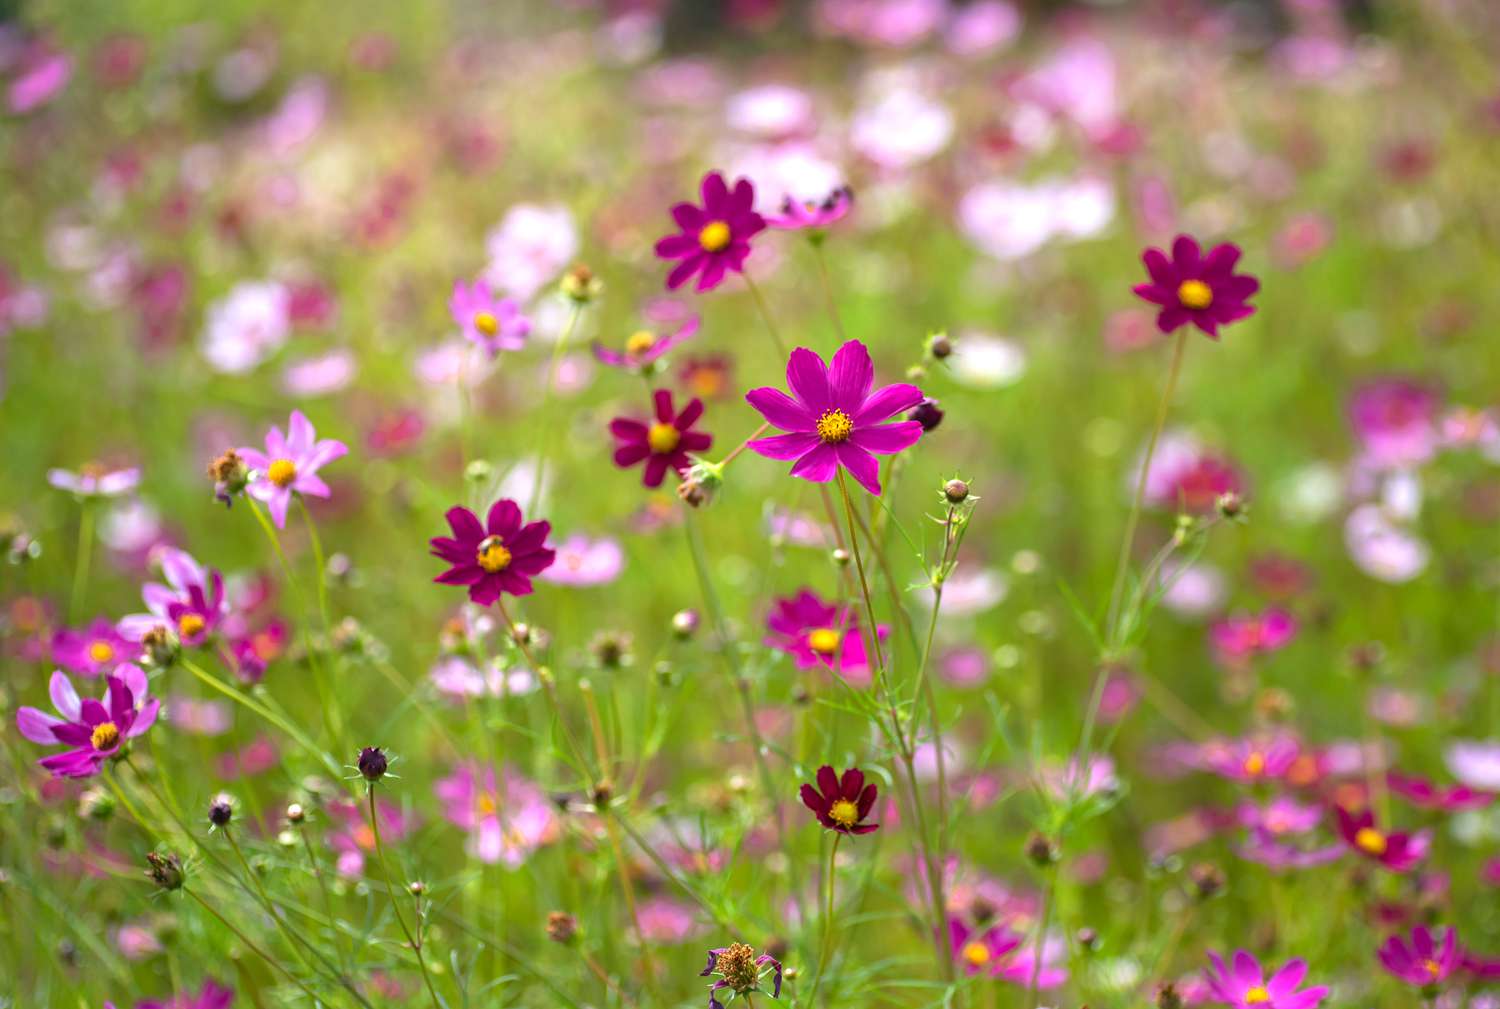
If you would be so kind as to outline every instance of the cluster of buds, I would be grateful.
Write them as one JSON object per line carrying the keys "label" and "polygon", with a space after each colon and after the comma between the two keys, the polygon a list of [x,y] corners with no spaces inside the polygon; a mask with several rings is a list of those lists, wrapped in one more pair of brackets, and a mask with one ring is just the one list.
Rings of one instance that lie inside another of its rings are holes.
{"label": "cluster of buds", "polygon": [[603,283],[586,264],[576,263],[564,274],[559,285],[562,293],[576,304],[581,305],[587,304],[601,295],[603,291]]}
{"label": "cluster of buds", "polygon": [[708,951],[706,965],[700,977],[718,977],[709,987],[709,1009],[723,1009],[723,1003],[718,1000],[718,993],[727,990],[731,993],[728,1000],[736,996],[744,996],[763,991],[761,984],[768,977],[774,979],[770,997],[779,998],[783,976],[782,964],[768,952],[757,956],[753,947],[743,943],[734,943],[728,946]]}
{"label": "cluster of buds", "polygon": [[214,459],[208,468],[208,474],[214,482],[214,497],[228,507],[232,506],[233,498],[243,493],[251,478],[251,470],[235,449],[228,449]]}

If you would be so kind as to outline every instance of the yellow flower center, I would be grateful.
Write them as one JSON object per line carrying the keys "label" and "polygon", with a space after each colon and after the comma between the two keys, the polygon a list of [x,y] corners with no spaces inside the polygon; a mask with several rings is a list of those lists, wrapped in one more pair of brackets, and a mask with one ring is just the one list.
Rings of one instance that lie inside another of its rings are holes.
{"label": "yellow flower center", "polygon": [[833,655],[837,650],[841,641],[841,635],[837,630],[830,628],[820,628],[812,631],[808,637],[808,646],[813,652],[823,655]]}
{"label": "yellow flower center", "polygon": [[1387,840],[1384,834],[1372,827],[1363,827],[1357,831],[1354,839],[1357,847],[1370,854],[1378,856],[1383,855],[1387,849]]}
{"label": "yellow flower center", "polygon": [[505,570],[510,564],[512,560],[512,554],[504,545],[501,537],[493,535],[484,539],[479,545],[476,555],[476,562],[485,572],[493,574]]}
{"label": "yellow flower center", "polygon": [[482,311],[475,314],[473,318],[473,325],[476,330],[487,336],[494,336],[498,331],[499,326],[497,318],[492,312]]}
{"label": "yellow flower center", "polygon": [[1185,280],[1179,285],[1177,294],[1180,303],[1183,307],[1194,310],[1202,310],[1210,307],[1213,301],[1213,291],[1208,284],[1200,280]]}
{"label": "yellow flower center", "polygon": [[816,432],[822,442],[829,444],[836,444],[846,442],[851,435],[854,426],[850,417],[840,409],[833,409],[824,412],[816,423]]}
{"label": "yellow flower center", "polygon": [[853,826],[859,819],[856,803],[846,799],[838,799],[830,805],[829,816],[836,824],[847,829]]}
{"label": "yellow flower center", "polygon": [[652,332],[644,329],[635,332],[627,338],[625,346],[628,355],[641,355],[650,350],[656,343],[656,335]]}
{"label": "yellow flower center", "polygon": [[971,966],[980,967],[988,963],[991,958],[991,953],[989,947],[980,941],[971,941],[964,946],[962,950],[963,959]]}
{"label": "yellow flower center", "polygon": [[681,433],[671,424],[658,422],[652,425],[648,433],[648,443],[653,453],[660,454],[669,454],[676,450],[681,438]]}
{"label": "yellow flower center", "polygon": [[114,648],[107,642],[100,640],[96,640],[89,645],[88,654],[91,660],[96,663],[106,663],[114,657]]}
{"label": "yellow flower center", "polygon": [[294,481],[297,475],[297,468],[295,463],[288,459],[282,458],[271,462],[267,470],[267,476],[278,488],[286,488]]}
{"label": "yellow flower center", "polygon": [[494,796],[489,794],[481,794],[476,800],[476,810],[482,816],[491,816],[496,814],[498,810],[498,805]]}
{"label": "yellow flower center", "polygon": [[1430,958],[1423,961],[1423,966],[1430,976],[1434,978],[1438,977],[1442,972],[1442,966],[1436,961]]}
{"label": "yellow flower center", "polygon": [[729,245],[732,237],[730,229],[727,223],[721,220],[715,220],[704,226],[699,232],[698,239],[701,248],[705,251],[711,253],[716,253],[721,251]]}
{"label": "yellow flower center", "polygon": [[1248,990],[1244,996],[1244,1001],[1248,1004],[1262,1004],[1270,1001],[1270,995],[1265,987],[1257,985]]}
{"label": "yellow flower center", "polygon": [[181,615],[178,620],[179,636],[185,638],[191,637],[200,633],[205,629],[206,623],[203,617],[196,613],[189,612]]}
{"label": "yellow flower center", "polygon": [[1259,776],[1265,771],[1266,765],[1266,761],[1264,755],[1258,751],[1252,751],[1245,759],[1242,766],[1245,773],[1251,776]]}
{"label": "yellow flower center", "polygon": [[105,750],[113,748],[118,742],[120,737],[119,729],[114,722],[106,721],[95,726],[91,734],[91,744],[95,750]]}

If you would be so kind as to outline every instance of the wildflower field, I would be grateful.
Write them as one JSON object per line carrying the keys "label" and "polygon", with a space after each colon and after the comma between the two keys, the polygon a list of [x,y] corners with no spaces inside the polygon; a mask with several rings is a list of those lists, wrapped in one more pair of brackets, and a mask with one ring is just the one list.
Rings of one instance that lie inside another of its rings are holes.
{"label": "wildflower field", "polygon": [[0,18],[0,1009],[899,1007],[903,1009],[1500,1008],[1500,7],[1486,0],[1143,0],[634,0],[312,3],[10,0]]}

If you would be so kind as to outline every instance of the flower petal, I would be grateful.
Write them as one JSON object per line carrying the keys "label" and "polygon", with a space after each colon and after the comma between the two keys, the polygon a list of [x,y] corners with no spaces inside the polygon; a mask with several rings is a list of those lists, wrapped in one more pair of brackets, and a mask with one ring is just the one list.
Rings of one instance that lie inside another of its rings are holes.
{"label": "flower petal", "polygon": [[863,409],[874,379],[874,368],[868,349],[859,340],[850,340],[842,345],[835,354],[829,372],[829,382],[833,405],[852,415]]}

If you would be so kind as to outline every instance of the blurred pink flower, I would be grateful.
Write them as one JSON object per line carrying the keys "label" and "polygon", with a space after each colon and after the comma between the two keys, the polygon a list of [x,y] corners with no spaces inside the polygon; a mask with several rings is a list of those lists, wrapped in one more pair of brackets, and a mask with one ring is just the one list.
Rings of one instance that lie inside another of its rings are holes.
{"label": "blurred pink flower", "polygon": [[556,559],[553,566],[540,575],[544,580],[575,587],[584,587],[606,584],[618,578],[624,566],[624,554],[618,542],[608,537],[593,538],[580,534],[574,534],[556,546]]}
{"label": "blurred pink flower", "polygon": [[509,769],[502,771],[503,789],[493,768],[480,768],[477,764],[465,763],[457,766],[453,773],[435,783],[434,792],[444,807],[444,815],[451,823],[470,833],[468,848],[480,860],[487,863],[501,863],[512,869],[519,867],[537,849],[556,840],[562,828],[551,803],[535,784]]}

